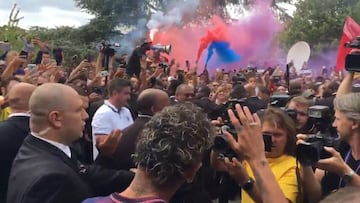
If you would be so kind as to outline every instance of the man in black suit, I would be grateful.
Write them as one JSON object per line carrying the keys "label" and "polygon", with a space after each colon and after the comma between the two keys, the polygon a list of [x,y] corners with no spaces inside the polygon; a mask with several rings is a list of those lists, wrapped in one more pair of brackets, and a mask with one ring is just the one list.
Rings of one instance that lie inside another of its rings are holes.
{"label": "man in black suit", "polygon": [[255,113],[260,110],[265,109],[266,109],[268,104],[267,105],[266,101],[260,99],[256,94],[256,87],[252,85],[246,85],[246,87],[245,88],[248,95],[248,98],[246,99],[246,103],[249,108],[249,109],[251,113]]}
{"label": "man in black suit", "polygon": [[140,134],[145,127],[145,125],[152,117],[156,113],[161,111],[166,106],[170,105],[170,100],[166,92],[158,89],[147,89],[141,92],[137,100],[137,109],[139,113],[137,118],[132,125],[123,130],[123,134],[119,143],[117,149],[112,158],[108,158],[103,156],[98,157],[96,163],[101,165],[107,168],[116,169],[121,169],[128,170],[135,167],[132,157],[132,155],[135,151],[137,140]]}
{"label": "man in black suit", "polygon": [[[31,203],[35,202],[50,203],[78,203],[90,196],[99,194],[104,195],[112,192],[121,190],[128,185],[132,178],[132,174],[122,171],[110,171],[102,170],[97,166],[86,166],[79,163],[74,152],[70,149],[69,145],[81,137],[85,124],[85,120],[89,117],[83,107],[83,102],[78,94],[70,87],[60,84],[52,83],[48,83],[36,88],[31,97],[29,103],[29,108],[31,113],[30,122],[30,126],[31,134],[26,137],[13,163],[9,180],[7,198],[7,202],[16,203]],[[119,188],[116,184],[122,184]],[[114,133],[108,136],[112,137]]]}
{"label": "man in black suit", "polygon": [[30,130],[29,127],[29,120],[30,116],[28,106],[29,99],[36,86],[30,84],[24,83],[20,83],[13,86],[8,95],[9,106],[11,110],[11,113],[8,119],[0,123],[0,161],[1,165],[0,170],[0,202],[6,202],[7,187],[12,163],[24,139],[28,134]]}
{"label": "man in black suit", "polygon": [[211,101],[209,97],[211,92],[210,88],[205,85],[204,86],[200,86],[198,93],[194,102],[197,106],[201,107],[208,116],[210,119],[215,120],[220,116],[222,115],[222,113],[226,111],[226,110],[223,105],[218,105],[215,103]]}

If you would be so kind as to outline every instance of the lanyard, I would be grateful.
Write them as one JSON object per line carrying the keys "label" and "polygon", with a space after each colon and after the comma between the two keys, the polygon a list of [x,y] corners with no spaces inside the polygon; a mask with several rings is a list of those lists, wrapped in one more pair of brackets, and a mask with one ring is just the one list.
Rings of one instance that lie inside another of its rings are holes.
{"label": "lanyard", "polygon": [[[346,164],[349,164],[347,162],[349,161],[351,153],[351,151],[350,149],[346,156],[345,161]],[[338,189],[340,188],[342,184],[343,179],[342,176],[339,182]],[[357,174],[360,168],[360,164],[359,163],[356,169],[355,172]]]}

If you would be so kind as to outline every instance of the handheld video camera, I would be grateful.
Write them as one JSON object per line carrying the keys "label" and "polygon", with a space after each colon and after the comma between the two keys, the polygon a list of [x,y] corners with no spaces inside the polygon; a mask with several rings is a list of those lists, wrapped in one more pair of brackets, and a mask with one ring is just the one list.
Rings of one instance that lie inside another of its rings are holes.
{"label": "handheld video camera", "polygon": [[[347,55],[345,61],[345,68],[347,71],[354,72],[360,72],[360,52],[355,52]],[[354,41],[348,42],[343,45],[347,48],[360,49],[360,36],[358,36]]]}
{"label": "handheld video camera", "polygon": [[[225,104],[225,110],[221,117],[224,123],[221,127],[220,133],[215,137],[214,141],[213,150],[222,154],[226,157],[231,158],[236,156],[236,154],[231,148],[228,142],[228,139],[224,136],[224,132],[229,132],[237,141],[237,132],[235,128],[231,123],[230,119],[227,112],[228,109],[232,109],[236,117],[238,117],[237,113],[235,109],[236,104],[238,104],[241,106],[246,106],[246,101],[242,99],[231,99],[233,100],[229,100],[227,104]],[[264,142],[265,146],[265,151],[269,152],[271,151],[272,139],[272,135],[268,134],[264,134],[263,137]]]}
{"label": "handheld video camera", "polygon": [[331,127],[331,116],[329,112],[329,107],[325,106],[321,106],[317,105],[318,106],[310,106],[308,114],[309,118],[314,120],[314,124],[318,132],[313,135],[309,135],[306,139],[304,144],[298,144],[296,151],[296,156],[300,163],[306,166],[311,166],[317,163],[321,159],[329,158],[331,156],[328,152],[324,150],[324,147],[332,147],[338,150],[340,143],[339,138],[334,136],[335,135],[334,128]]}
{"label": "handheld video camera", "polygon": [[328,135],[324,134],[317,134],[315,135],[310,135],[306,138],[305,143],[301,144],[298,145],[296,149],[296,157],[297,159],[302,165],[307,166],[312,166],[317,163],[320,159],[324,159],[332,157],[330,156],[332,155],[323,148],[326,147],[332,147],[336,149],[338,149],[340,144],[340,140],[337,138],[329,137]]}
{"label": "handheld video camera", "polygon": [[[221,126],[220,134],[216,136],[214,140],[213,151],[217,152],[230,159],[237,156],[236,155],[236,154],[231,148],[228,140],[224,134],[226,132],[230,133],[234,138],[236,140],[238,139],[237,132],[233,125],[229,124]],[[271,152],[272,142],[272,135],[270,134],[263,134],[263,139],[265,147],[265,151],[267,152]]]}
{"label": "handheld video camera", "polygon": [[273,107],[281,108],[285,107],[287,103],[291,100],[291,96],[286,94],[283,95],[281,94],[277,95],[272,95],[270,98],[270,105]]}

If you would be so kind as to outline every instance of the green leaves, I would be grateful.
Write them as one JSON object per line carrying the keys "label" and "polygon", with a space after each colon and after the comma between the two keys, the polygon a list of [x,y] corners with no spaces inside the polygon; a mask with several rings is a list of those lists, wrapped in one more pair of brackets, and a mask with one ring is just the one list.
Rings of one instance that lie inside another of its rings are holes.
{"label": "green leaves", "polygon": [[337,46],[342,34],[345,19],[347,15],[360,15],[360,9],[355,9],[354,6],[356,1],[350,0],[301,0],[296,5],[297,9],[292,20],[288,22],[287,26],[286,26],[282,35],[282,41],[287,48],[298,41],[303,40],[315,47],[330,47],[335,45]]}

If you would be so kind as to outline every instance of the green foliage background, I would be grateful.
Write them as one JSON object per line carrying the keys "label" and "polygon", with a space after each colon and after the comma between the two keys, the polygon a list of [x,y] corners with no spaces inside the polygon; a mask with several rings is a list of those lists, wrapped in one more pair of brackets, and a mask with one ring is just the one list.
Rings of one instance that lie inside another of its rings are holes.
{"label": "green foliage background", "polygon": [[[118,27],[130,27],[136,24],[139,18],[144,18],[148,19],[151,14],[157,10],[166,11],[173,1],[169,0],[123,0],[119,1],[103,0],[74,0],[77,6],[81,9],[95,16],[89,23],[79,28],[65,27],[59,27],[52,29],[37,27],[32,27],[28,30],[24,30],[16,26],[4,25],[0,27],[0,40],[7,40],[12,43],[14,50],[20,50],[22,46],[21,42],[16,39],[20,35],[38,36],[42,41],[46,41],[51,47],[56,44],[60,45],[64,49],[66,62],[74,55],[84,58],[89,55],[95,55],[96,51],[95,47],[101,39],[106,39],[110,36],[116,34],[121,34]],[[308,42],[314,50],[320,50],[325,48],[338,46],[339,40],[341,36],[345,18],[349,15],[353,17],[356,21],[360,23],[360,1],[354,0],[272,0],[272,7],[278,16],[285,24],[285,28],[279,37],[284,49],[288,49],[295,42],[303,40]],[[250,8],[255,0],[226,0],[222,1],[210,0],[200,0],[200,4],[198,13],[219,14],[226,18],[227,14],[225,8],[226,4],[241,4],[245,8]],[[284,2],[295,5],[297,9],[293,17],[288,15],[284,9],[278,5]]]}

